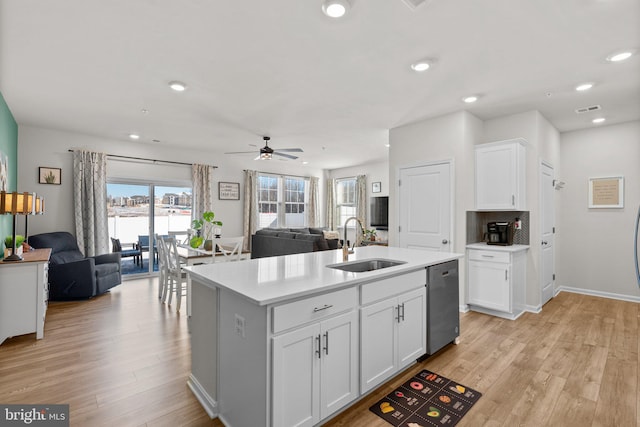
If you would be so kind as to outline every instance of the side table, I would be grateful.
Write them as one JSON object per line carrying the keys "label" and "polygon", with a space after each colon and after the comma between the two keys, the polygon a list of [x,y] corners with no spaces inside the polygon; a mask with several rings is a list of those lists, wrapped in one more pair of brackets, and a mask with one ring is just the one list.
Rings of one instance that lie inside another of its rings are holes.
{"label": "side table", "polygon": [[48,265],[51,249],[37,249],[23,253],[23,261],[13,262],[0,261],[0,344],[9,337],[36,332],[36,339],[42,339],[44,335],[44,323],[47,309],[49,285],[48,280]]}

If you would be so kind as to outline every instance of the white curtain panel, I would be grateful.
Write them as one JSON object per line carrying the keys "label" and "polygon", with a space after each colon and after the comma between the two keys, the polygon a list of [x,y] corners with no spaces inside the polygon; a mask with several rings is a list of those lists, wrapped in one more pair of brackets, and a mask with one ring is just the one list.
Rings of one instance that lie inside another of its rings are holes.
{"label": "white curtain panel", "polygon": [[335,179],[326,179],[326,197],[327,201],[326,218],[326,225],[329,230],[337,230],[337,218],[336,189],[336,184]]}
{"label": "white curtain panel", "polygon": [[244,250],[250,250],[251,240],[251,236],[258,230],[258,205],[257,201],[258,197],[258,173],[254,170],[245,170],[244,183],[244,203],[243,220]]}
{"label": "white curtain panel", "polygon": [[307,219],[307,223],[309,227],[318,227],[319,217],[319,177],[310,177],[310,182],[309,201],[307,213],[308,217]]}
{"label": "white curtain panel", "polygon": [[[192,219],[200,219],[204,211],[212,211],[212,189],[211,184],[213,177],[213,167],[208,165],[198,164],[192,164],[192,183],[193,187],[192,206]],[[203,230],[203,236],[211,235],[210,230]],[[208,224],[204,224],[204,227],[208,227]]]}
{"label": "white curtain panel", "polygon": [[107,177],[106,167],[107,163],[107,154],[85,151],[74,151],[73,155],[74,173],[73,181],[75,225],[78,246],[85,256],[94,256],[109,252],[109,242],[106,181]]}
{"label": "white curtain panel", "polygon": [[[367,188],[366,175],[358,175],[356,178],[356,217],[360,220],[363,227],[367,227]],[[357,231],[358,227],[356,227],[356,242],[359,246],[362,238],[362,233]]]}

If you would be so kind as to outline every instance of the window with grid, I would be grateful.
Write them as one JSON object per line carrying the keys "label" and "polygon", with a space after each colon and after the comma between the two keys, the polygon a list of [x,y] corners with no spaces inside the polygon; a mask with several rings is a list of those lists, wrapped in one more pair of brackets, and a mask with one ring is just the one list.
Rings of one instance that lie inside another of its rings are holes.
{"label": "window with grid", "polygon": [[305,216],[308,200],[308,190],[309,180],[303,177],[281,176],[265,174],[258,174],[258,191],[259,223],[259,228],[274,227],[303,227],[307,225],[306,214]]}
{"label": "window with grid", "polygon": [[[348,218],[356,215],[356,177],[346,178],[336,180],[336,200],[338,223],[339,225],[343,225]],[[353,226],[355,222],[350,225]]]}

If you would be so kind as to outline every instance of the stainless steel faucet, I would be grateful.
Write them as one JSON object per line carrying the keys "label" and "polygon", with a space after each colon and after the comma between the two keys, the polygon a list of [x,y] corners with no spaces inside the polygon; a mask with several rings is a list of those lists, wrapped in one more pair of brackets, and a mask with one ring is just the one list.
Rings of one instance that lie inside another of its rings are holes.
{"label": "stainless steel faucet", "polygon": [[347,241],[347,227],[348,223],[352,220],[356,220],[356,221],[360,226],[361,232],[363,232],[364,228],[360,220],[356,217],[349,217],[344,224],[344,229],[343,252],[343,261],[348,261],[348,255],[354,252],[353,248],[358,240],[358,230],[356,230],[356,234],[354,240],[354,242],[351,248],[348,248]]}

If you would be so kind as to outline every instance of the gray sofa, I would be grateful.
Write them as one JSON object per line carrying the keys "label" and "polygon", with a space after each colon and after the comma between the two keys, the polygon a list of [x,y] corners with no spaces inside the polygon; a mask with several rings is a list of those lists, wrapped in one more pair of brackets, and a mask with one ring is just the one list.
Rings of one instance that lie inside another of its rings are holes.
{"label": "gray sofa", "polygon": [[324,239],[324,229],[320,228],[267,228],[258,231],[252,236],[251,245],[251,259],[259,258],[327,250],[334,249],[338,249],[340,246],[338,239]]}

